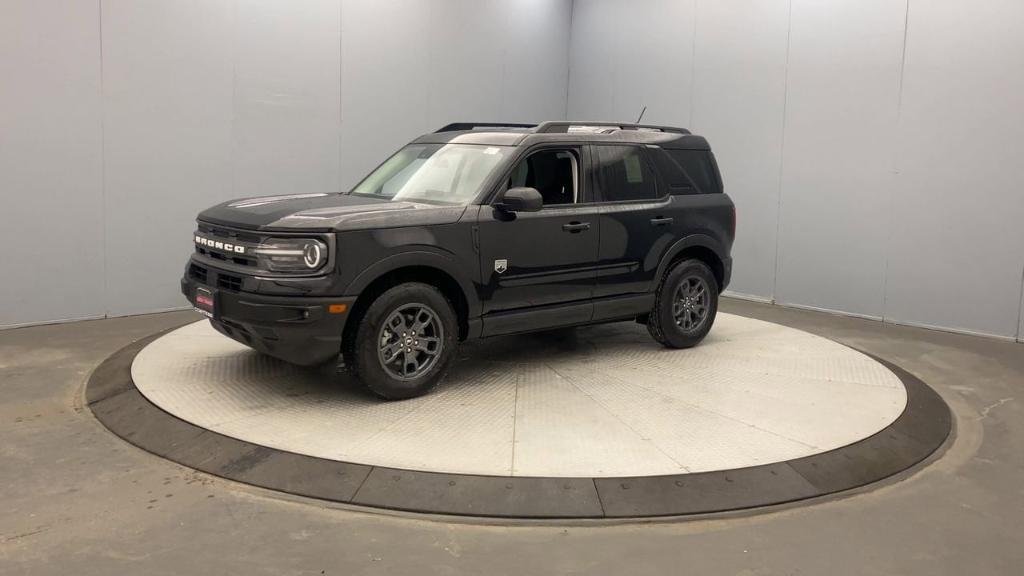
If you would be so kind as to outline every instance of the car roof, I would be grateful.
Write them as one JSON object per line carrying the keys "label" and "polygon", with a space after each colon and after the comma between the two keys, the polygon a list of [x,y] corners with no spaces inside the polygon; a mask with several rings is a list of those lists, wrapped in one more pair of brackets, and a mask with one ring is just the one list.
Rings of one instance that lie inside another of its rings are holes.
{"label": "car roof", "polygon": [[497,146],[527,146],[547,142],[582,143],[622,143],[649,144],[671,149],[710,149],[705,138],[690,133],[687,129],[668,126],[642,125],[625,123],[566,121],[549,121],[537,125],[502,123],[458,123],[446,125],[434,133],[426,134],[416,139],[412,143],[493,145]]}

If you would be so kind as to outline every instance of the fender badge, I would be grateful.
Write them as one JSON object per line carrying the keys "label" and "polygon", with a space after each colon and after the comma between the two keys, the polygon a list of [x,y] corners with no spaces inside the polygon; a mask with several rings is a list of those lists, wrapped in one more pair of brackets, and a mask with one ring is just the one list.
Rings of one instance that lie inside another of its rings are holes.
{"label": "fender badge", "polygon": [[494,261],[494,270],[499,274],[504,273],[507,269],[507,263],[508,265],[507,259],[499,259]]}

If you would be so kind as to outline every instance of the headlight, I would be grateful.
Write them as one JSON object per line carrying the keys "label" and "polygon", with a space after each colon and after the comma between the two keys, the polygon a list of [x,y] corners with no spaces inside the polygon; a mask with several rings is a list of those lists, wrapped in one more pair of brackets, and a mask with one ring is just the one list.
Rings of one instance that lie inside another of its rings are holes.
{"label": "headlight", "polygon": [[258,268],[276,272],[312,272],[322,268],[328,259],[328,248],[326,244],[317,239],[285,238],[268,238],[253,250],[258,259]]}

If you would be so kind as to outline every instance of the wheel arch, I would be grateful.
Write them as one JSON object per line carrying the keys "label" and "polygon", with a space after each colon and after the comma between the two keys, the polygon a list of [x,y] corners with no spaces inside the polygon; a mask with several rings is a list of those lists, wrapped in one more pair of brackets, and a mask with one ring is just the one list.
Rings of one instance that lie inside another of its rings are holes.
{"label": "wheel arch", "polygon": [[718,285],[719,293],[723,290],[727,281],[725,264],[726,258],[726,253],[720,243],[711,236],[700,234],[694,234],[680,239],[668,250],[659,267],[657,278],[659,284],[673,264],[686,259],[697,259],[708,265],[714,275]]}
{"label": "wheel arch", "polygon": [[385,258],[362,272],[346,287],[345,294],[358,295],[349,320],[346,324],[346,335],[357,328],[365,311],[379,295],[391,287],[408,282],[421,282],[436,287],[452,304],[457,316],[459,327],[459,339],[464,341],[470,334],[471,319],[480,316],[480,305],[470,281],[459,270],[453,258],[433,252],[417,251],[399,254]]}

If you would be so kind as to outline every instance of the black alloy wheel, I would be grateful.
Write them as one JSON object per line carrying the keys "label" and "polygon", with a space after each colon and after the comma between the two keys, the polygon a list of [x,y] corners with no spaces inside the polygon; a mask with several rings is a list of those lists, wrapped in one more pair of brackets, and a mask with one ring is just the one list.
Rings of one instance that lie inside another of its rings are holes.
{"label": "black alloy wheel", "polygon": [[387,289],[374,299],[364,313],[348,321],[358,323],[346,332],[343,350],[346,366],[367,388],[380,397],[393,400],[411,398],[424,394],[436,386],[445,376],[458,342],[458,321],[452,304],[435,286],[417,282],[407,282]]}
{"label": "black alloy wheel", "polygon": [[674,348],[687,348],[697,345],[709,332],[717,315],[718,297],[718,283],[710,268],[702,260],[688,259],[674,264],[665,275],[657,291],[654,306],[647,319],[647,329],[655,340],[667,347]]}
{"label": "black alloy wheel", "polygon": [[380,329],[378,340],[378,357],[381,365],[392,377],[403,380],[411,380],[421,376],[430,370],[441,356],[444,334],[444,329],[435,311],[425,304],[418,302],[400,306],[389,315]]}

